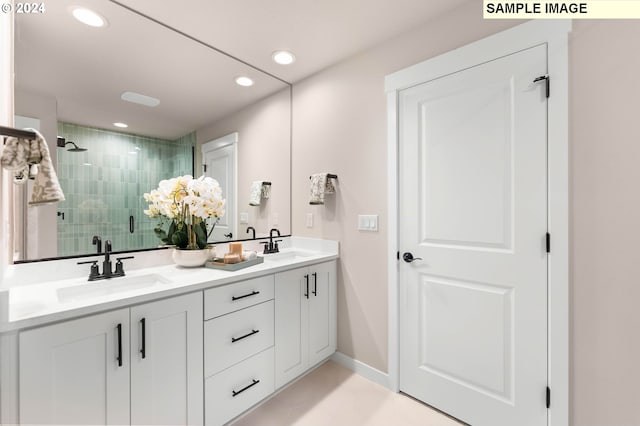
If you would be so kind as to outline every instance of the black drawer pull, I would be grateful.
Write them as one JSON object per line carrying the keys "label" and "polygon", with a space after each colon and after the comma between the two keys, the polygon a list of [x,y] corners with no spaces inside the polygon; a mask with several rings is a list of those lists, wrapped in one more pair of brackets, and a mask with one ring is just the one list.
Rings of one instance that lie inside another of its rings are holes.
{"label": "black drawer pull", "polygon": [[304,295],[308,300],[309,298],[309,276],[308,274],[304,276],[304,277],[306,281],[306,291]]}
{"label": "black drawer pull", "polygon": [[142,359],[146,359],[146,320],[147,319],[143,318],[140,320],[141,326],[141,330],[142,344],[140,352],[141,354]]}
{"label": "black drawer pull", "polygon": [[233,390],[232,393],[232,397],[234,397],[240,394],[245,391],[254,386],[260,382],[260,380],[253,379],[251,384],[250,384],[238,391]]}
{"label": "black drawer pull", "polygon": [[252,330],[252,332],[237,338],[233,338],[233,336],[231,340],[233,344],[234,343],[241,340],[251,336],[255,334],[259,333],[259,330]]}
{"label": "black drawer pull", "polygon": [[314,289],[312,293],[315,295],[313,296],[317,296],[317,273],[313,272],[315,273],[312,274],[314,278]]}
{"label": "black drawer pull", "polygon": [[130,215],[129,220],[129,229],[130,233],[134,233],[135,225],[135,220],[133,215]]}
{"label": "black drawer pull", "polygon": [[248,297],[256,295],[260,293],[260,291],[251,291],[253,292],[240,296],[232,296],[232,301],[234,301]]}
{"label": "black drawer pull", "polygon": [[117,328],[117,334],[118,348],[118,352],[117,357],[118,365],[120,368],[123,364],[122,357],[122,325],[118,323]]}

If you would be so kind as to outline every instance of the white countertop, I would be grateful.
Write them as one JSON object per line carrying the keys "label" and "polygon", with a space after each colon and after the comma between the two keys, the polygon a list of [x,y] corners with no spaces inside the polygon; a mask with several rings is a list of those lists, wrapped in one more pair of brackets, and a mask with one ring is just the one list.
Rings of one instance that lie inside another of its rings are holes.
{"label": "white countertop", "polygon": [[[266,255],[263,263],[232,272],[201,267],[197,268],[185,268],[170,264],[147,266],[142,262],[139,267],[125,268],[126,277],[91,282],[87,281],[88,265],[83,265],[82,270],[75,267],[73,271],[84,271],[82,276],[64,270],[66,265],[77,262],[62,261],[58,267],[64,279],[31,282],[25,274],[31,276],[57,269],[49,262],[25,265],[15,265],[14,275],[3,292],[5,318],[0,321],[0,332],[16,330],[147,302],[158,299],[218,286],[338,258],[338,242],[292,237],[284,245],[279,254]],[[166,260],[167,254],[154,254]],[[28,284],[16,285],[19,280]],[[145,255],[133,253],[141,258]]]}

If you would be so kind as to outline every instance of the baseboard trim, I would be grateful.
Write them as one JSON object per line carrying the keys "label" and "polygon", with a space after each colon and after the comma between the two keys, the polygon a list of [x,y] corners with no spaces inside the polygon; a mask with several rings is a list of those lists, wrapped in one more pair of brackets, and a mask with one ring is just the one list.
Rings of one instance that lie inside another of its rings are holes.
{"label": "baseboard trim", "polygon": [[388,389],[391,389],[389,375],[366,364],[350,357],[340,352],[335,352],[329,359],[361,376],[378,384]]}

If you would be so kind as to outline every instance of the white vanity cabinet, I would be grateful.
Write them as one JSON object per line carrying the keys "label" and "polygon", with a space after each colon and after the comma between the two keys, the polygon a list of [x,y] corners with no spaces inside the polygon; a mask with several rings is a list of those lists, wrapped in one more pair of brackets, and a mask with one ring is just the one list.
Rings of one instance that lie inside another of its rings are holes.
{"label": "white vanity cabinet", "polygon": [[203,328],[202,291],[132,307],[130,311],[131,327],[131,425],[203,425]]}
{"label": "white vanity cabinet", "polygon": [[275,388],[281,387],[335,352],[336,348],[336,261],[332,261],[275,274]]}
{"label": "white vanity cabinet", "polygon": [[204,327],[205,379],[205,425],[217,426],[224,424],[271,394],[274,390],[274,274],[211,289],[205,291],[205,323]]}
{"label": "white vanity cabinet", "polygon": [[114,424],[193,425],[202,424],[203,384],[202,355],[202,293],[198,292],[136,306],[59,323],[21,332],[19,336],[19,361],[20,365],[19,406],[21,424],[109,425]]}
{"label": "white vanity cabinet", "polygon": [[129,423],[130,384],[129,353],[129,308],[41,327],[19,333],[19,348],[20,381],[19,390],[19,412],[21,424],[98,425],[120,425]]}

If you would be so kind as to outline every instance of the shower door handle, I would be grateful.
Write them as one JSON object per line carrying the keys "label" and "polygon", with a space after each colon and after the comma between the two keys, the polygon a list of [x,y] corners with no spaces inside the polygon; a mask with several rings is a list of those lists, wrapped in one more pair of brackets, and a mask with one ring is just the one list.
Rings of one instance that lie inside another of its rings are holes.
{"label": "shower door handle", "polygon": [[133,215],[130,215],[129,222],[129,229],[130,233],[134,233],[135,224],[134,220],[135,220]]}

